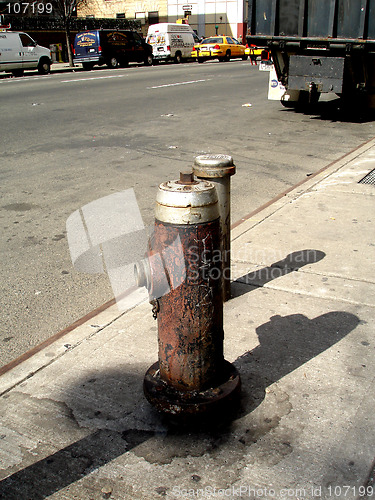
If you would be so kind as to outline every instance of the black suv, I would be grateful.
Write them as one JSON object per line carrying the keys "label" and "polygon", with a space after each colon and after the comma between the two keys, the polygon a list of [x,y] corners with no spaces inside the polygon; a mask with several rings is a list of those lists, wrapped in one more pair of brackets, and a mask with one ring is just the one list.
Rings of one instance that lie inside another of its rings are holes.
{"label": "black suv", "polygon": [[153,64],[152,47],[144,41],[141,35],[134,31],[128,30],[113,30],[103,29],[78,33],[75,38],[74,47],[74,62],[78,63],[82,63],[84,69],[88,70],[92,69],[94,65],[101,65],[106,64],[111,68],[115,68],[119,66],[125,66],[130,62],[143,62],[147,65]]}

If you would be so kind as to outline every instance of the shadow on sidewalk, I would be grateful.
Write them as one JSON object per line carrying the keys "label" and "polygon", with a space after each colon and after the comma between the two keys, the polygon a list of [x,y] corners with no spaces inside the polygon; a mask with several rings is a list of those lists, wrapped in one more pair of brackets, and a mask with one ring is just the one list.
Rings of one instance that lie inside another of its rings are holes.
{"label": "shadow on sidewalk", "polygon": [[235,283],[239,283],[259,287],[263,286],[271,281],[291,273],[296,272],[304,266],[316,263],[323,259],[326,255],[325,253],[319,250],[309,249],[298,251],[289,254],[282,260],[274,263],[269,266],[249,273],[236,279],[232,286],[232,297],[238,297],[251,291],[242,287],[236,287]]}
{"label": "shadow on sidewalk", "polygon": [[[80,414],[80,427],[97,427],[90,435],[11,475],[0,483],[0,498],[5,500],[42,499],[84,478],[97,469],[130,451],[148,462],[161,465],[171,463],[174,458],[192,457],[206,455],[216,466],[227,467],[228,455],[233,460],[240,460],[259,439],[277,427],[282,417],[292,411],[286,395],[281,393],[277,385],[272,387],[271,395],[268,387],[334,345],[356,328],[360,321],[357,316],[343,311],[333,311],[311,319],[302,314],[293,314],[285,316],[272,316],[269,321],[256,328],[260,344],[252,350],[241,355],[234,363],[241,374],[242,384],[241,407],[233,422],[206,429],[187,430],[164,426],[163,421],[152,408],[142,412],[138,404],[142,399],[142,376],[129,372],[96,372],[95,378],[83,378],[76,386],[67,388],[65,403],[75,415]],[[285,259],[257,272],[259,280],[265,283],[269,281],[269,270],[279,269],[286,274],[311,262],[311,250],[291,254]],[[283,456],[291,452],[287,439],[282,443],[276,444],[273,452]],[[155,495],[165,495],[167,489],[155,484]],[[96,475],[90,475],[90,489],[98,480]],[[325,255],[317,250],[314,258],[320,260]],[[70,436],[61,436],[68,442]],[[91,418],[91,426],[86,424]],[[199,481],[198,475],[193,481]]]}
{"label": "shadow on sidewalk", "polygon": [[268,322],[255,328],[260,344],[254,349],[237,358],[235,364],[241,374],[243,391],[241,415],[247,414],[255,409],[263,399],[265,395],[266,388],[328,349],[337,343],[358,326],[360,322],[359,318],[353,314],[341,311],[332,311],[312,319],[307,318],[304,314],[294,314],[282,317],[278,315],[272,316]]}
{"label": "shadow on sidewalk", "polygon": [[306,102],[299,105],[291,106],[286,106],[287,109],[281,109],[282,112],[292,113],[296,112],[308,115],[313,119],[335,122],[358,123],[365,123],[375,121],[375,116],[374,109],[369,108],[365,102],[359,102],[354,100],[343,102],[341,98],[337,97],[329,100],[320,100],[316,103],[310,104]]}

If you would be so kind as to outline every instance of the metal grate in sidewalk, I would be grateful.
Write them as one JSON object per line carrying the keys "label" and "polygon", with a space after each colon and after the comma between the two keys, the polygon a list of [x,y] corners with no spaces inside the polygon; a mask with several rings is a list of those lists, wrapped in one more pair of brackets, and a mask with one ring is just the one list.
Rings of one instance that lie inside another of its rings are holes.
{"label": "metal grate in sidewalk", "polygon": [[368,173],[365,177],[358,182],[358,183],[367,184],[371,184],[375,185],[375,169],[374,169]]}

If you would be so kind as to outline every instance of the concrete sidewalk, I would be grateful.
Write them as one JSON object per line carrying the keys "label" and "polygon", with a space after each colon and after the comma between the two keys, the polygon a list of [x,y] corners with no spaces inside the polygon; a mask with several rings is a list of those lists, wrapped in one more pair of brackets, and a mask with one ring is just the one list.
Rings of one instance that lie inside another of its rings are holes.
{"label": "concrete sidewalk", "polygon": [[66,62],[58,63],[60,62],[53,62],[51,66],[51,73],[60,72],[62,72],[82,70],[82,65],[77,63],[75,63],[73,67],[68,64],[70,63]]}
{"label": "concrete sidewalk", "polygon": [[239,368],[243,386],[241,410],[230,426],[209,431],[186,432],[169,429],[144,398],[142,388],[144,373],[157,359],[157,331],[149,303],[143,303],[122,314],[113,305],[0,377],[0,499],[112,499],[244,498],[343,499],[372,498],[371,475],[375,452],[374,352],[375,344],[375,282],[373,270],[375,259],[375,235],[374,226],[375,186],[358,182],[375,167],[375,138],[232,230],[232,299],[225,304],[225,357]]}

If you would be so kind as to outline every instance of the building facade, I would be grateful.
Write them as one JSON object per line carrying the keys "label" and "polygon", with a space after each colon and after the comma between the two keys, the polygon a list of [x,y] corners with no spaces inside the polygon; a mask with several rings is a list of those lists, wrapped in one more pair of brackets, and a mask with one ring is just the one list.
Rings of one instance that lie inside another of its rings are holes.
{"label": "building facade", "polygon": [[236,38],[240,36],[244,39],[246,31],[245,24],[246,20],[245,13],[247,14],[247,2],[243,0],[194,0],[188,3],[183,0],[168,0],[168,19],[170,22],[184,15],[185,9],[192,13],[188,17],[189,23],[197,32],[199,36],[210,36],[218,34],[234,36]]}
{"label": "building facade", "polygon": [[135,0],[86,0],[77,6],[77,13],[79,17],[112,18],[116,18],[135,19],[140,20],[142,27],[142,32],[146,34],[148,25],[163,22],[167,22],[168,11],[167,4],[167,0],[147,0],[143,1]]}
{"label": "building facade", "polygon": [[78,7],[78,16],[103,18],[108,17],[131,19],[137,19],[141,21],[143,34],[145,35],[150,24],[165,22],[172,22],[187,17],[189,23],[201,38],[217,34],[233,36],[237,38],[241,36],[245,40],[247,16],[247,0],[140,0],[87,0]]}

